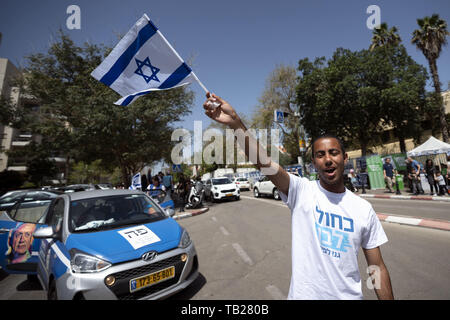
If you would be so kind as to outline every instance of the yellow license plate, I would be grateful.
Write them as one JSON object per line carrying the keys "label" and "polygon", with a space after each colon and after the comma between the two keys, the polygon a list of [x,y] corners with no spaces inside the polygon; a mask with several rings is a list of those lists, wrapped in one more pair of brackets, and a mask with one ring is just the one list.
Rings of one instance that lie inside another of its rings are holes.
{"label": "yellow license plate", "polygon": [[233,196],[233,194],[231,193],[226,194],[227,197]]}
{"label": "yellow license plate", "polygon": [[130,280],[130,292],[132,292],[151,286],[155,284],[175,277],[175,268],[176,267],[172,266],[170,267],[150,274],[137,278]]}

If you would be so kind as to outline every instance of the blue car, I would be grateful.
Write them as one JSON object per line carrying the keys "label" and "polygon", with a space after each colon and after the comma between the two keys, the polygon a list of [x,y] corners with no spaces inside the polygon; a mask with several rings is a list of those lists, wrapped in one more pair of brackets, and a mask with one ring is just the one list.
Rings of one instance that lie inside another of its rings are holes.
{"label": "blue car", "polygon": [[33,241],[33,234],[40,220],[45,216],[52,199],[56,198],[60,192],[36,190],[19,190],[8,192],[0,198],[0,266],[6,273],[35,275],[38,259],[38,253],[40,241]]}
{"label": "blue car", "polygon": [[49,299],[158,299],[167,297],[185,288],[198,277],[198,260],[195,248],[187,232],[171,216],[175,211],[163,207],[141,191],[125,190],[97,190],[62,194],[52,200],[38,220],[38,211],[20,215],[34,218],[36,223],[18,222],[9,221],[14,228],[8,232],[9,258],[7,266],[25,264],[32,264],[37,258],[37,275]]}

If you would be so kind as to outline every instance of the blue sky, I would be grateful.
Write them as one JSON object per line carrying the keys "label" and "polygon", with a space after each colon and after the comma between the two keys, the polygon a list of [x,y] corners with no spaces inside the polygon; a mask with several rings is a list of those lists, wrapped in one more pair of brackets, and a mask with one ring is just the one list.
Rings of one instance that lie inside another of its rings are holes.
{"label": "blue sky", "polygon": [[[299,59],[306,57],[313,59],[318,56],[330,57],[338,46],[358,51],[369,46],[372,33],[365,24],[369,16],[366,12],[368,5],[377,4],[381,10],[381,21],[396,26],[409,54],[419,63],[428,68],[428,64],[420,51],[410,44],[411,34],[417,27],[416,19],[437,13],[450,24],[450,0],[399,0],[395,1],[355,0],[280,0],[276,1],[256,0],[192,0],[188,1],[174,0],[155,1],[131,0],[127,1],[111,0],[52,0],[29,1],[3,0],[0,6],[0,30],[3,34],[3,40],[0,46],[0,57],[8,58],[16,65],[24,66],[26,55],[37,52],[45,52],[57,31],[60,27],[79,44],[86,41],[114,46],[118,41],[117,34],[123,34],[146,12],[149,16],[184,59],[193,61],[193,69],[208,89],[226,99],[240,112],[249,116],[263,91],[265,82],[270,73],[279,64],[296,66]],[[202,120],[204,128],[211,122],[203,113],[204,92],[196,83],[191,88],[197,96],[191,114],[180,125],[192,131],[194,120]],[[450,47],[446,46],[437,62],[442,88],[446,90],[450,77]],[[67,15],[66,10],[70,4],[77,4],[81,10],[81,30],[68,30],[66,26]],[[432,91],[431,78],[427,89]]]}

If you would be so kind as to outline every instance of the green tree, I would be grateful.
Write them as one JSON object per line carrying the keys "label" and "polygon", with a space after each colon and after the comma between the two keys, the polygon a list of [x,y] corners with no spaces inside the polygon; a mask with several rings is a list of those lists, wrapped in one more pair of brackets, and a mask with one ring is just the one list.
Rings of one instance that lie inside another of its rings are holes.
{"label": "green tree", "polygon": [[427,16],[422,19],[417,19],[417,22],[420,28],[415,30],[412,35],[412,43],[415,44],[418,49],[420,49],[428,61],[430,70],[433,80],[435,91],[439,96],[441,100],[440,105],[440,122],[444,143],[449,141],[448,125],[445,113],[445,106],[441,97],[441,89],[437,67],[437,60],[439,57],[443,46],[447,45],[447,36],[450,34],[447,29],[447,24],[445,20],[441,19],[438,14],[434,14],[430,17]]}
{"label": "green tree", "polygon": [[100,45],[86,43],[82,46],[78,46],[64,33],[60,32],[55,43],[51,45],[47,53],[32,54],[27,59],[28,64],[25,70],[25,79],[24,92],[36,99],[40,107],[39,116],[25,121],[27,125],[33,132],[41,134],[45,143],[54,154],[67,157],[66,177],[70,176],[69,171],[71,161],[83,161],[89,163],[101,158],[104,168],[111,171],[116,167],[120,168],[123,183],[128,186],[132,175],[139,171],[146,165],[150,165],[161,159],[169,159],[172,146],[171,133],[174,124],[190,112],[189,108],[193,101],[193,93],[184,87],[162,92],[155,92],[142,97],[128,107],[117,106],[112,103],[120,97],[115,92],[90,76],[91,72],[98,66],[110,50]]}
{"label": "green tree", "polygon": [[[271,73],[266,81],[265,87],[258,101],[258,105],[254,109],[252,114],[251,127],[261,129],[267,129],[276,128],[281,130],[283,134],[281,142],[290,156],[284,155],[280,155],[280,164],[289,164],[297,161],[297,157],[300,155],[299,148],[299,131],[300,123],[298,114],[299,110],[296,100],[296,89],[298,82],[298,77],[295,67],[290,66],[278,65]],[[288,115],[284,119],[284,124],[282,125],[274,121],[274,113],[275,109],[284,112]]]}
{"label": "green tree", "polygon": [[382,130],[381,123],[382,112],[380,106],[380,92],[389,85],[389,68],[386,57],[377,51],[362,50],[354,52],[339,47],[324,67],[324,58],[318,58],[312,63],[305,59],[299,61],[299,69],[301,75],[299,85],[297,89],[297,101],[300,106],[301,118],[306,130],[313,139],[323,133],[334,134],[342,138],[347,146],[357,146],[361,149],[363,157],[367,154],[370,146],[378,141],[379,134]]}
{"label": "green tree", "polygon": [[402,45],[390,48],[383,52],[388,55],[388,60],[392,68],[389,86],[381,91],[381,105],[384,114],[382,117],[384,122],[393,128],[394,134],[399,140],[400,148],[402,153],[406,153],[406,148],[405,139],[409,137],[414,137],[416,141],[420,139],[422,130],[421,126],[421,122],[424,116],[426,97],[425,87],[428,76],[425,68],[414,61],[407,53],[405,48]]}
{"label": "green tree", "polygon": [[[108,177],[113,174],[114,170],[111,172],[106,171],[101,159],[99,159],[90,163],[86,163],[82,161],[78,162],[72,164],[71,174],[69,178],[69,183],[101,183],[103,179],[109,181]],[[115,185],[118,181],[114,181]]]}
{"label": "green tree", "polygon": [[387,23],[382,23],[379,27],[374,29],[370,47],[369,48],[370,51],[373,51],[375,48],[387,46],[396,46],[402,41],[395,26],[389,29]]}
{"label": "green tree", "polygon": [[57,169],[56,164],[47,157],[43,156],[38,156],[31,159],[27,162],[27,168],[28,180],[36,186],[42,186],[45,182],[44,178],[51,178],[56,172],[57,174]]}

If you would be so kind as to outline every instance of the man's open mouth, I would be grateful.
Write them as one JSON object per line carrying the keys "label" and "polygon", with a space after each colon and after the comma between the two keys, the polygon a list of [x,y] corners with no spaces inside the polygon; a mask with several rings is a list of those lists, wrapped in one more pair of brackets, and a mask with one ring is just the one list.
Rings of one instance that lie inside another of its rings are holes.
{"label": "man's open mouth", "polygon": [[328,168],[323,171],[327,174],[327,176],[331,177],[335,175],[334,174],[336,170],[336,168],[333,167],[329,168]]}

